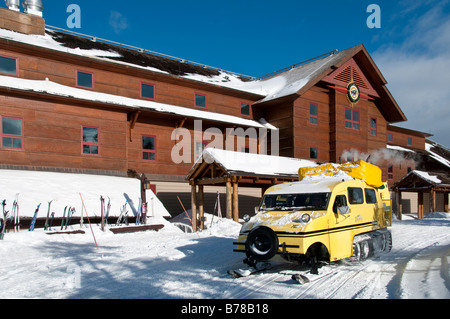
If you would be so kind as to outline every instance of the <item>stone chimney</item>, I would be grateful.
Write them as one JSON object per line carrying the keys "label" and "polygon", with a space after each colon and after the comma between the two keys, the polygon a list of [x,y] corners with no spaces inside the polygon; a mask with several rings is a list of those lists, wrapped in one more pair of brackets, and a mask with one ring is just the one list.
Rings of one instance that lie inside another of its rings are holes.
{"label": "stone chimney", "polygon": [[4,29],[13,31],[25,34],[45,35],[45,20],[41,17],[37,15],[28,13],[22,13],[18,11],[12,9],[0,8],[0,29]]}

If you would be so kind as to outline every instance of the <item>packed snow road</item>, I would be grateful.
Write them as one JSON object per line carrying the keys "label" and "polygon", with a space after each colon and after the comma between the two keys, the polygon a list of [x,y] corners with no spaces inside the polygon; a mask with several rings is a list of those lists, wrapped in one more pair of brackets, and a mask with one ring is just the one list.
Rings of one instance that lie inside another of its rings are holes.
{"label": "packed snow road", "polygon": [[450,219],[448,214],[439,213],[423,220],[411,220],[395,221],[392,230],[394,243],[392,252],[362,263],[343,262],[326,265],[319,270],[319,276],[309,275],[311,283],[300,285],[292,279],[292,275],[306,270],[293,264],[275,263],[271,270],[243,278],[232,278],[226,270],[243,267],[243,254],[233,252],[233,242],[237,237],[241,225],[230,221],[216,218],[214,224],[210,229],[198,234],[186,234],[169,224],[161,231],[114,235],[109,231],[102,233],[97,225],[92,226],[100,249],[95,246],[89,227],[83,235],[48,235],[38,228],[35,232],[6,233],[4,241],[0,242],[0,298],[139,298],[164,299],[168,298],[189,299],[298,299],[355,298],[360,299],[433,298],[448,299],[450,295],[449,265],[450,251]]}

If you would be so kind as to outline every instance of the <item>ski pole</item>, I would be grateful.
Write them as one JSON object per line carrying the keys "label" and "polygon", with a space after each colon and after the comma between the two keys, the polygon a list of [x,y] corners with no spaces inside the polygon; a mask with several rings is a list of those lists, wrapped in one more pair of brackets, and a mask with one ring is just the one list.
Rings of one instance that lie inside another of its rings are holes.
{"label": "ski pole", "polygon": [[91,232],[93,236],[95,244],[97,248],[98,251],[99,249],[99,248],[93,231],[92,226],[90,222],[90,221],[87,210],[86,209],[83,198],[82,197],[81,193],[79,193],[82,203],[82,205],[84,209],[85,210],[89,225],[90,225]]}
{"label": "ski pole", "polygon": [[[177,197],[182,207],[190,222],[193,228],[194,229],[195,229],[192,221],[182,203],[178,195]],[[196,232],[199,238],[200,238],[200,234],[199,236],[198,232]]]}

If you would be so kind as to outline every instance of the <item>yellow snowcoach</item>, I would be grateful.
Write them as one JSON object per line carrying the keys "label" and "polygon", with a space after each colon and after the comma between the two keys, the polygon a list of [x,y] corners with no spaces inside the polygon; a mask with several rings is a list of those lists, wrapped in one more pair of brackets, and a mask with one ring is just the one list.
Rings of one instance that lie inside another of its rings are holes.
{"label": "yellow snowcoach", "polygon": [[241,230],[235,251],[245,252],[247,256],[244,262],[254,267],[257,262],[268,260],[277,255],[289,261],[303,262],[308,260],[313,268],[317,261],[335,261],[353,256],[358,259],[363,259],[380,252],[390,252],[392,243],[391,232],[386,228],[392,224],[391,201],[387,185],[381,181],[381,169],[362,160],[342,165],[328,164],[299,170],[299,181],[274,186],[268,189],[263,197],[257,214],[246,221]]}

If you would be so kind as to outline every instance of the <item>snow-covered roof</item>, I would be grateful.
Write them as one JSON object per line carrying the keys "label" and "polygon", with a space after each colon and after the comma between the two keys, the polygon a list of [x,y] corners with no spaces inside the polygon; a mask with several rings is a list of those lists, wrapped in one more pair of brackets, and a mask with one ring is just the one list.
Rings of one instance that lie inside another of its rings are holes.
{"label": "snow-covered roof", "polygon": [[413,170],[412,173],[417,175],[433,184],[438,184],[442,183],[442,180],[437,177],[437,175],[427,172],[417,170]]}
{"label": "snow-covered roof", "polygon": [[245,174],[263,176],[278,176],[298,178],[298,172],[299,168],[304,167],[316,166],[318,163],[308,160],[300,159],[268,155],[256,154],[231,151],[211,148],[206,148],[191,170],[188,176],[188,178],[195,168],[197,166],[203,161],[210,163],[215,162],[222,167],[229,173],[234,174]]}
{"label": "snow-covered roof", "polygon": [[400,189],[409,186],[413,188],[420,187],[416,185],[416,183],[412,177],[418,177],[427,184],[433,186],[446,187],[446,188],[450,187],[450,176],[445,172],[430,172],[418,170],[413,170],[401,179],[395,184],[395,187]]}
{"label": "snow-covered roof", "polygon": [[250,93],[262,96],[260,102],[265,102],[294,94],[304,87],[319,75],[334,65],[348,53],[352,48],[296,67],[264,79],[251,80],[229,72],[205,68],[195,64],[185,63],[157,55],[130,49],[120,46],[102,42],[48,29],[45,35],[27,35],[3,29],[0,29],[0,38],[6,39],[57,51],[75,55],[93,58],[165,74],[169,74],[192,80]]}
{"label": "snow-covered roof", "polygon": [[387,145],[386,148],[391,150],[400,151],[406,152],[415,153],[415,151],[407,148],[396,145]]}
{"label": "snow-covered roof", "polygon": [[80,100],[102,103],[132,108],[172,114],[176,114],[182,116],[194,118],[234,124],[253,127],[273,129],[274,127],[269,124],[263,119],[261,123],[256,121],[235,116],[183,107],[138,99],[129,98],[121,96],[103,93],[66,86],[47,80],[32,80],[0,75],[0,87],[38,93],[44,93],[55,96],[73,98]]}
{"label": "snow-covered roof", "polygon": [[[450,160],[442,156],[435,151],[435,149],[438,145],[429,143],[430,142],[426,142],[425,144],[425,148],[428,153],[430,154],[429,156],[443,165],[449,168],[450,168]],[[439,145],[441,148],[443,147]],[[449,151],[447,150],[446,150],[447,152]]]}

